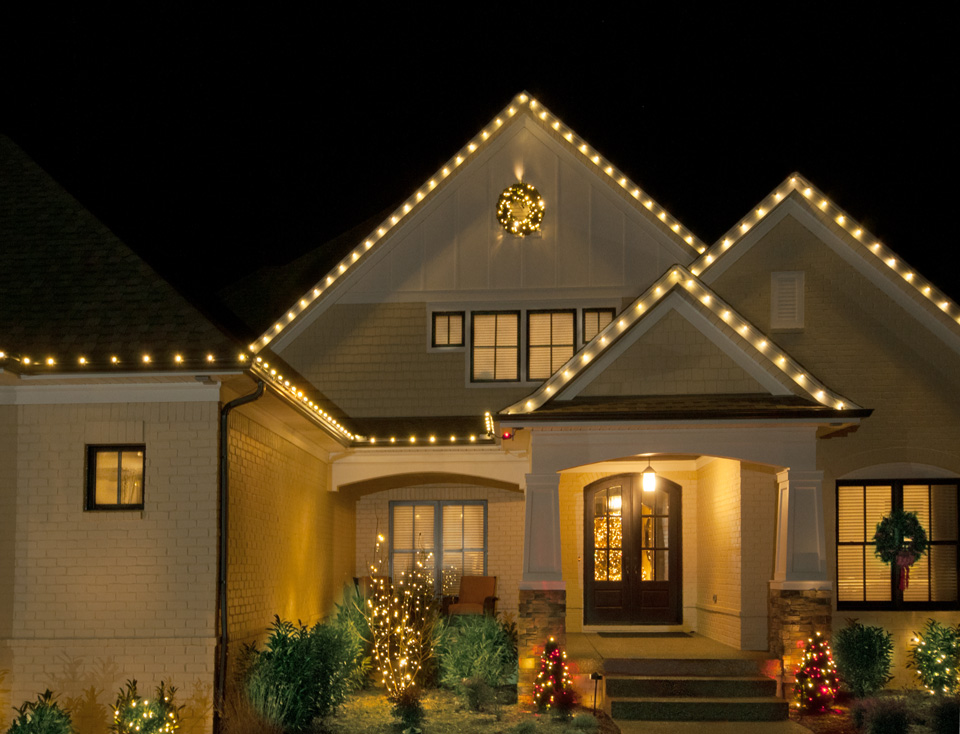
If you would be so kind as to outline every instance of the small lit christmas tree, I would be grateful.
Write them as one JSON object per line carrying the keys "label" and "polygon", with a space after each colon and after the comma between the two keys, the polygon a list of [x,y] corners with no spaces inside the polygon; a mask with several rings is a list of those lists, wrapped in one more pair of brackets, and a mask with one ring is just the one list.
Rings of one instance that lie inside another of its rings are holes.
{"label": "small lit christmas tree", "polygon": [[797,707],[809,711],[823,711],[831,705],[837,693],[838,683],[836,671],[829,644],[817,631],[815,638],[809,638],[805,648],[802,661],[796,672],[795,703]]}
{"label": "small lit christmas tree", "polygon": [[553,637],[550,637],[540,657],[540,668],[539,673],[534,683],[534,701],[541,712],[552,709],[560,715],[567,715],[575,704],[574,694],[566,660],[566,654],[560,647]]}

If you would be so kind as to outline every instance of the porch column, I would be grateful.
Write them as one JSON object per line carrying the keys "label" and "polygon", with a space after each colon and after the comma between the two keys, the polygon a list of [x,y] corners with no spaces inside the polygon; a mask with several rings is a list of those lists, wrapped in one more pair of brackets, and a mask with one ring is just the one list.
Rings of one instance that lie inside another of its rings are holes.
{"label": "porch column", "polygon": [[783,657],[785,671],[789,676],[800,662],[803,650],[796,645],[818,632],[829,637],[831,629],[831,585],[827,576],[826,545],[823,516],[822,472],[814,470],[786,470],[778,473],[778,512],[775,569],[769,596],[769,651]]}
{"label": "porch column", "polygon": [[526,474],[525,515],[523,553],[523,570],[519,588],[518,624],[520,664],[519,697],[522,702],[531,703],[537,662],[544,643],[552,636],[565,646],[565,584],[562,577],[559,496],[560,475],[556,474]]}

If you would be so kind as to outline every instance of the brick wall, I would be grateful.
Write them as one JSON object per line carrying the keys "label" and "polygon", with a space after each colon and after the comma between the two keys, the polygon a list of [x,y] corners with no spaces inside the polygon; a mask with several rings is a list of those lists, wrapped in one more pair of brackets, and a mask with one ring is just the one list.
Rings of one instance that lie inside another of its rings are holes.
{"label": "brick wall", "polygon": [[[114,700],[116,689],[131,677],[148,691],[162,679],[181,688],[180,702],[189,703],[187,731],[209,731],[214,659],[217,485],[217,402],[3,406],[0,416],[0,444],[4,459],[0,475],[5,523],[15,525],[16,541],[13,553],[0,558],[0,668],[9,670],[4,703],[17,704],[49,687],[77,703],[82,731],[98,731],[108,722],[106,705]],[[146,444],[144,511],[84,512],[85,444],[142,443]],[[8,707],[0,709],[0,722],[9,723]]]}
{"label": "brick wall", "polygon": [[581,393],[585,395],[602,396],[617,395],[667,395],[752,393],[765,392],[764,388],[677,311],[671,311],[630,347]]}
{"label": "brick wall", "polygon": [[375,539],[378,532],[387,537],[389,526],[389,502],[395,500],[487,500],[487,574],[497,576],[498,611],[516,616],[518,609],[517,589],[522,575],[524,512],[524,496],[520,492],[466,484],[432,484],[393,489],[367,495],[357,500],[356,517],[356,576],[368,575],[370,565],[373,561]]}
{"label": "brick wall", "polygon": [[262,640],[275,615],[312,625],[333,612],[335,603],[341,601],[344,584],[352,579],[354,563],[354,499],[327,489],[327,464],[244,414],[243,408],[229,414],[230,509],[228,589],[231,659],[241,643]]}
{"label": "brick wall", "polygon": [[740,467],[741,513],[741,638],[741,649],[768,650],[768,607],[769,581],[773,578],[774,568],[777,500],[778,492],[775,469],[760,465],[742,463]]}

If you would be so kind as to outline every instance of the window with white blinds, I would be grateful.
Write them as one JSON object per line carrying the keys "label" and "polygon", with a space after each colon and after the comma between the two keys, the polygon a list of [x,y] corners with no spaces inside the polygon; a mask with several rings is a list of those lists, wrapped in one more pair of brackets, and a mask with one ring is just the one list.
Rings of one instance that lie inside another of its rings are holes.
{"label": "window with white blinds", "polygon": [[584,309],[582,318],[583,322],[582,327],[582,336],[584,345],[589,342],[606,326],[611,323],[615,315],[615,309],[611,308],[597,308],[595,309]]}
{"label": "window with white blinds", "polygon": [[[958,528],[959,522],[957,481],[902,480],[837,482],[837,608],[934,609],[958,609]],[[908,588],[898,589],[896,570],[876,557],[872,540],[878,523],[893,509],[915,512],[928,537],[930,551],[910,568]]]}
{"label": "window with white blinds", "polygon": [[461,575],[485,575],[486,569],[487,505],[485,500],[471,501],[434,501],[418,502],[394,501],[390,503],[391,563],[393,576],[409,571],[418,559],[423,566],[430,582],[439,594],[457,594]]}
{"label": "window with white blinds", "polygon": [[476,382],[505,381],[519,381],[519,311],[503,312],[472,312],[471,332],[472,336],[472,362],[471,379]]}
{"label": "window with white blinds", "polygon": [[575,336],[575,311],[527,311],[527,380],[542,380],[548,378],[573,356]]}
{"label": "window with white blinds", "polygon": [[432,347],[464,347],[464,312],[433,312]]}

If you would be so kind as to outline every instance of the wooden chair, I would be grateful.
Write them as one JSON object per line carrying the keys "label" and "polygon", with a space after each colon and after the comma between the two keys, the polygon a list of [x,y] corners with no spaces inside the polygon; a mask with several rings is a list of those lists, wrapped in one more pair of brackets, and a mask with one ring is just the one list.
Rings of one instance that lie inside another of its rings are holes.
{"label": "wooden chair", "polygon": [[486,614],[491,616],[495,614],[498,597],[495,596],[496,590],[496,576],[468,576],[461,576],[459,594],[455,602],[449,605],[448,611],[449,615],[464,614]]}

